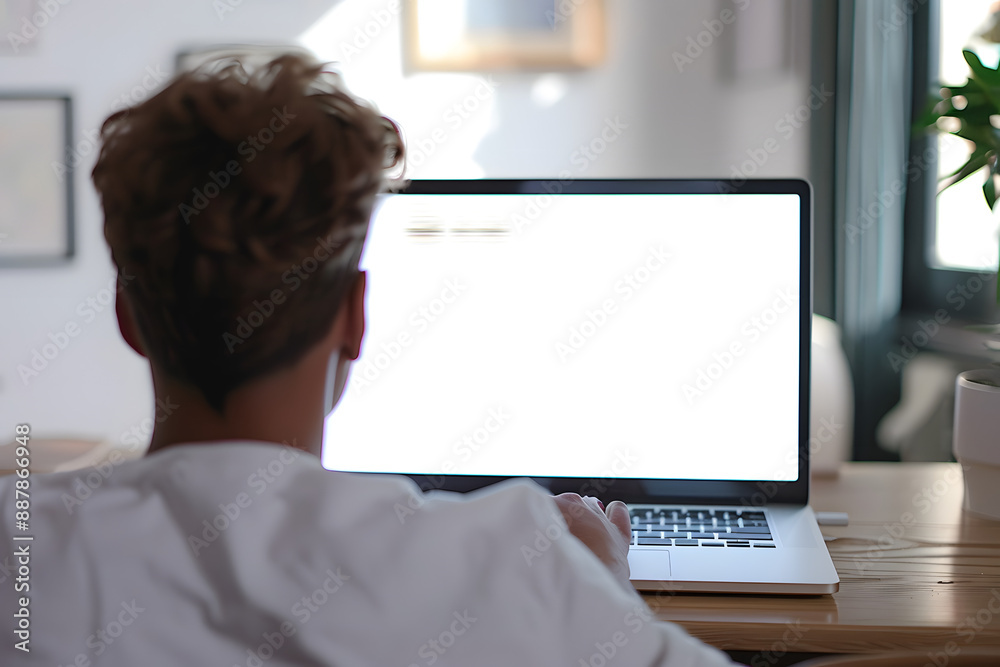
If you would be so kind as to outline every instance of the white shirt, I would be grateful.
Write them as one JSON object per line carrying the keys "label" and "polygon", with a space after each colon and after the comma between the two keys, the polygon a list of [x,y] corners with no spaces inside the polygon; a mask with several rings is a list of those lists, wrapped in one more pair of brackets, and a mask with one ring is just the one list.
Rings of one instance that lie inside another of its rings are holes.
{"label": "white shirt", "polygon": [[[14,531],[15,476],[0,477],[0,616],[6,629],[0,639],[0,665],[208,665],[252,667],[288,665],[371,665],[379,667],[449,665],[668,665],[730,665],[728,657],[692,638],[675,625],[657,621],[637,594],[623,589],[599,561],[568,529],[551,497],[530,481],[510,481],[467,496],[436,491],[424,495],[408,478],[329,472],[310,454],[274,444],[237,442],[172,446],[138,461],[109,463],[100,468],[30,477],[30,526],[28,532]],[[14,616],[26,594],[30,616],[30,654],[15,649]],[[2,557],[29,544],[29,592],[16,592],[18,559]],[[14,542],[14,535],[33,535],[31,542]]]}

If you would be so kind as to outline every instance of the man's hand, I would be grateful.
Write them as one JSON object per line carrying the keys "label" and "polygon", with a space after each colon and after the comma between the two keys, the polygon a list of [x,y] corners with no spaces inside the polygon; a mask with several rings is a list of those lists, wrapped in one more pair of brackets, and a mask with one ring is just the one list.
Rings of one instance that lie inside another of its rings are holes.
{"label": "man's hand", "polygon": [[631,590],[627,557],[631,538],[630,516],[626,505],[620,501],[612,501],[605,510],[599,499],[592,497],[582,497],[575,493],[565,493],[554,498],[563,515],[571,533],[579,539],[594,552],[597,556],[626,587]]}

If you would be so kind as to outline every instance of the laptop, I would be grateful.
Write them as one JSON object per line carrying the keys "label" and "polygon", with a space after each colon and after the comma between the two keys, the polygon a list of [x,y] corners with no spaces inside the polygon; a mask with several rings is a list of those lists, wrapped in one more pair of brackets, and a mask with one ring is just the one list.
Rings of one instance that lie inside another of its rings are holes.
{"label": "laptop", "polygon": [[409,475],[423,488],[468,492],[511,477],[530,477],[554,493],[572,492],[628,503],[632,517],[631,578],[638,590],[825,595],[837,591],[839,579],[808,502],[811,287],[811,188],[802,180],[414,180],[403,191],[379,196],[361,266],[368,271],[367,336],[338,409],[327,420],[323,464],[331,470]]}

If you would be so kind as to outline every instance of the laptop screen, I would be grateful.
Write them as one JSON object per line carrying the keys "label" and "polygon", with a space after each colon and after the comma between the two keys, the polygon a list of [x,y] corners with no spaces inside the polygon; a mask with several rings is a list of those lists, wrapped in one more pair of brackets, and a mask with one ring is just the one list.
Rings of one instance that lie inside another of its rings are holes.
{"label": "laptop screen", "polygon": [[797,480],[799,472],[800,400],[800,323],[802,233],[800,194],[691,192],[631,192],[618,181],[617,192],[516,194],[407,192],[381,196],[375,208],[361,267],[367,271],[367,334],[340,404],[326,422],[323,465],[333,470],[438,475],[654,478],[685,480]]}

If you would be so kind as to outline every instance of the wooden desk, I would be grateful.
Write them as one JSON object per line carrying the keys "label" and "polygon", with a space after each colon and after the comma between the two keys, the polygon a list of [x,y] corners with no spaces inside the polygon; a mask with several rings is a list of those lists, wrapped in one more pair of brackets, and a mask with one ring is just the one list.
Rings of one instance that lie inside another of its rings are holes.
{"label": "wooden desk", "polygon": [[962,510],[963,485],[960,466],[949,463],[846,463],[839,477],[815,481],[811,493],[814,510],[849,512],[849,527],[821,526],[841,580],[838,594],[811,598],[653,594],[643,595],[660,618],[676,622],[704,641],[726,650],[837,653],[863,653],[907,649],[938,654],[952,641],[957,649],[1000,646],[1000,523],[966,515]]}

